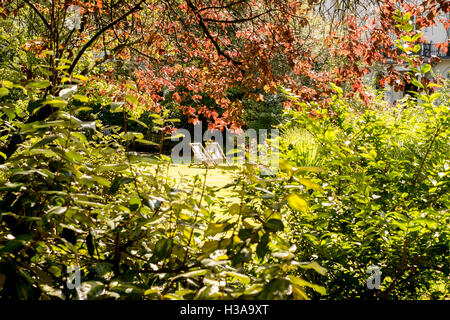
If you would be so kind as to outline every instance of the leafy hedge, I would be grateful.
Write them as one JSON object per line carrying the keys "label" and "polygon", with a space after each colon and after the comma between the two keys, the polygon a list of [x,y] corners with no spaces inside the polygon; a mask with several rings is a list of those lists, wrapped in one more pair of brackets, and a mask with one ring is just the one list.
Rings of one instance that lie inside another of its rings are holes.
{"label": "leafy hedge", "polygon": [[[2,129],[8,138],[15,137],[21,141],[18,149],[11,154],[1,153],[4,159],[1,169],[4,175],[0,184],[0,298],[11,299],[233,299],[263,299],[308,298],[307,287],[325,294],[325,289],[308,282],[298,276],[298,270],[313,268],[323,274],[324,270],[315,263],[301,263],[294,259],[295,246],[283,235],[287,210],[286,200],[275,197],[269,187],[273,178],[260,177],[252,166],[244,166],[238,173],[230,191],[236,202],[230,203],[217,196],[217,191],[206,186],[206,175],[177,185],[167,174],[170,159],[162,155],[158,158],[140,157],[128,150],[133,141],[145,141],[141,133],[123,130],[104,137],[101,120],[94,123],[81,121],[76,115],[89,110],[89,97],[80,94],[82,89],[75,86],[62,87],[59,96],[44,95],[48,82],[42,81],[31,82],[22,90],[28,94],[25,99],[18,101],[9,98],[8,93],[16,85],[3,80],[1,119]],[[53,111],[48,119],[43,121],[23,121],[50,105]],[[154,125],[164,127],[165,115],[152,114]],[[77,287],[76,266],[80,271],[80,285]],[[7,138],[1,148],[8,149]],[[127,121],[127,113],[122,111],[123,118]],[[88,135],[86,128],[92,129]]]}
{"label": "leafy hedge", "polygon": [[[449,297],[450,269],[449,259],[450,247],[450,214],[449,210],[450,148],[448,84],[433,94],[422,93],[405,101],[398,108],[388,109],[372,108],[357,114],[351,109],[338,87],[329,110],[323,110],[317,118],[312,119],[308,112],[309,105],[299,103],[304,111],[291,111],[287,128],[295,128],[307,131],[318,146],[317,157],[323,165],[323,170],[309,178],[317,178],[318,185],[305,185],[310,194],[304,199],[311,205],[307,213],[293,213],[289,221],[291,235],[299,249],[297,259],[315,256],[318,262],[329,270],[328,277],[322,279],[312,275],[306,279],[322,285],[328,289],[329,298],[342,299],[356,298],[373,299],[387,298],[404,299],[441,299]],[[291,181],[301,181],[306,175],[294,167],[303,166],[305,161],[285,142],[283,151],[289,161],[286,165]],[[379,290],[370,290],[367,285],[369,266],[379,266],[381,273],[381,285]]]}

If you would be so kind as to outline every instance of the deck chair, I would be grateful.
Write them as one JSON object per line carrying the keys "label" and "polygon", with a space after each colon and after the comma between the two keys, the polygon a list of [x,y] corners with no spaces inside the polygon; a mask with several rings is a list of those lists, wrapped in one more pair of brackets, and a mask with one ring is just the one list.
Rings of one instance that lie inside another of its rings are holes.
{"label": "deck chair", "polygon": [[225,163],[228,165],[229,165],[228,161],[222,149],[218,143],[217,142],[213,142],[213,143],[206,144],[206,150],[209,154],[212,159],[218,164],[222,164]]}
{"label": "deck chair", "polygon": [[[215,166],[217,165],[215,161],[213,160],[209,154],[204,148],[201,143],[190,143],[191,148],[194,154],[193,159],[193,160],[190,166],[194,165],[198,165],[211,166],[209,165]],[[200,160],[202,162],[200,163],[196,163],[196,159]]]}

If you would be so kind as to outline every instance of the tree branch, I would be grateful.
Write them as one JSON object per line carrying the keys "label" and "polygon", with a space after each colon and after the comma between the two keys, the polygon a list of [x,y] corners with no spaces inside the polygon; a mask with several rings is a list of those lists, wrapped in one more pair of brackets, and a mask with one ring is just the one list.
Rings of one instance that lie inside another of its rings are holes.
{"label": "tree branch", "polygon": [[222,23],[231,23],[229,24],[237,23],[241,23],[253,20],[259,17],[269,13],[275,10],[271,9],[258,15],[246,18],[231,20],[221,20],[208,18],[204,18],[203,21],[209,22]]}
{"label": "tree branch", "polygon": [[76,65],[86,50],[96,41],[99,36],[125,18],[136,11],[137,11],[143,8],[139,7],[147,0],[141,0],[131,9],[120,17],[110,23],[98,31],[83,47],[79,52],[74,60],[68,70],[68,72],[70,75],[73,71]]}
{"label": "tree branch", "polygon": [[191,9],[193,10],[194,14],[198,17],[200,26],[204,32],[206,36],[211,42],[214,46],[218,54],[224,57],[230,62],[234,65],[240,70],[242,74],[244,74],[244,70],[240,67],[242,63],[233,59],[226,53],[221,49],[218,43],[211,34],[205,23],[203,18],[196,7],[194,5],[191,0],[186,0],[186,2]]}
{"label": "tree branch", "polygon": [[220,6],[214,6],[206,7],[198,9],[198,12],[200,12],[213,9],[217,10],[229,8],[235,5],[243,3],[247,1],[248,0],[237,0],[239,1],[232,2],[226,5]]}
{"label": "tree branch", "polygon": [[34,11],[35,11],[43,22],[46,27],[50,32],[51,30],[51,28],[48,22],[45,18],[33,4],[29,1],[28,0],[24,0],[25,3],[29,5],[32,9]]}

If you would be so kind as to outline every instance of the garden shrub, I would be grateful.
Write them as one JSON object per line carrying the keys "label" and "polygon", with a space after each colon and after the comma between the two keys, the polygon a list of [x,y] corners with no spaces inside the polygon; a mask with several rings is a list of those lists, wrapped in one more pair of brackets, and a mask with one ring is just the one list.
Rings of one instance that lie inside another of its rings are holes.
{"label": "garden shrub", "polygon": [[[291,130],[307,130],[320,146],[321,170],[309,177],[319,179],[320,188],[311,188],[306,200],[310,205],[308,213],[294,211],[289,222],[291,237],[295,238],[298,249],[297,259],[316,257],[318,262],[329,270],[328,277],[322,278],[312,275],[306,279],[321,284],[329,290],[327,298],[336,299],[363,298],[368,299],[392,298],[397,299],[440,299],[449,297],[450,270],[449,259],[450,229],[449,196],[450,156],[449,107],[449,99],[441,99],[448,94],[448,84],[432,94],[422,93],[406,99],[396,108],[389,109],[379,108],[375,105],[361,113],[355,113],[338,87],[329,110],[323,109],[315,119],[311,118],[306,104],[301,104],[303,111],[289,111],[290,120],[285,126]],[[369,289],[367,283],[369,266],[378,266],[381,272],[381,285],[378,291]],[[301,158],[291,156],[289,166],[294,168],[305,165]],[[293,181],[305,177],[301,171],[291,171]],[[282,153],[289,155],[293,152],[285,144]]]}
{"label": "garden shrub", "polygon": [[[176,184],[168,174],[170,159],[165,156],[147,157],[130,152],[129,146],[135,141],[146,142],[142,133],[125,130],[115,130],[108,136],[103,135],[104,124],[97,119],[95,125],[78,119],[78,113],[89,111],[89,96],[82,95],[82,86],[61,87],[60,96],[44,95],[48,82],[36,80],[23,89],[28,95],[21,101],[9,100],[7,94],[14,86],[12,82],[2,81],[1,130],[22,139],[19,148],[10,155],[2,154],[0,194],[0,298],[7,299],[263,299],[307,299],[311,289],[325,294],[325,289],[296,276],[296,270],[306,268],[325,273],[317,264],[302,263],[294,259],[295,246],[283,235],[287,202],[274,196],[274,192],[265,188],[274,177],[260,177],[253,166],[243,166],[230,188],[237,202],[231,203],[216,195],[217,190],[206,186],[206,176]],[[45,121],[22,121],[21,112],[28,116],[49,105],[54,109],[51,116]],[[162,128],[167,120],[166,113],[152,115],[153,123]],[[88,138],[85,129],[86,125],[94,128]],[[127,122],[127,112],[118,110]],[[162,141],[168,136],[161,129]]]}

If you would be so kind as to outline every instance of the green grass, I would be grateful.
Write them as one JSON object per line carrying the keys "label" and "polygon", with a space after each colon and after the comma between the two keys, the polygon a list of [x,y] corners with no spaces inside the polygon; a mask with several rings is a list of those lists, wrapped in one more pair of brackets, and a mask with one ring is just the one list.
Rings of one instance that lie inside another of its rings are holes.
{"label": "green grass", "polygon": [[[194,176],[199,176],[202,182],[206,172],[208,171],[206,183],[207,186],[213,188],[221,188],[229,184],[233,183],[235,174],[240,168],[223,165],[218,166],[214,168],[209,168],[207,169],[203,166],[190,166],[187,164],[174,164],[170,164],[168,175],[178,183],[194,180]],[[153,154],[142,152],[133,154],[133,160],[139,160],[143,166],[142,169],[148,166],[151,168],[156,169],[156,159]],[[167,168],[165,164],[159,167],[160,173],[165,175]],[[227,191],[221,190],[222,193]]]}
{"label": "green grass", "polygon": [[[231,204],[239,201],[237,194],[233,191],[233,187],[224,188],[224,187],[233,183],[235,178],[236,169],[231,169],[229,168],[225,170],[221,168],[211,168],[207,169],[203,167],[190,167],[187,165],[178,165],[172,164],[169,168],[169,176],[173,179],[175,179],[177,183],[181,183],[194,180],[195,176],[199,176],[202,184],[205,177],[205,173],[207,173],[206,180],[206,186],[216,190],[216,198],[225,203]],[[214,212],[220,216],[223,214],[223,207],[217,204],[213,204],[212,209]],[[196,194],[195,198],[200,198],[200,194]]]}
{"label": "green grass", "polygon": [[[206,184],[207,186],[215,188],[223,187],[233,182],[234,179],[233,170],[224,170],[220,168],[209,168],[207,173]],[[203,179],[206,173],[206,169],[202,167],[190,167],[187,165],[178,165],[172,164],[169,169],[169,174],[172,178],[177,179],[193,179],[197,175]]]}
{"label": "green grass", "polygon": [[[233,166],[221,165],[213,168],[211,167],[207,169],[203,166],[190,166],[187,164],[175,164],[171,163],[168,168],[166,164],[160,166],[158,175],[168,176],[175,183],[174,187],[186,190],[186,186],[191,184],[197,175],[199,179],[198,185],[202,185],[206,172],[206,186],[215,190],[215,196],[225,202],[231,203],[239,201],[236,192],[233,191],[233,186],[225,188],[227,186],[233,184],[237,173],[241,170],[239,166]],[[141,166],[141,170],[146,171],[145,168],[149,169],[154,175],[157,167],[154,155],[141,152],[133,155],[133,160],[139,160]],[[195,197],[199,196],[198,193]]]}
{"label": "green grass", "polygon": [[[175,181],[176,185],[183,185],[192,182],[197,175],[200,179],[202,184],[205,177],[205,173],[207,173],[206,180],[206,186],[217,190],[216,196],[223,198],[228,198],[227,201],[235,201],[236,195],[232,192],[232,188],[224,188],[224,187],[233,183],[238,169],[237,168],[225,167],[207,168],[198,166],[194,167],[190,167],[189,165],[175,164],[171,164],[169,167],[168,176]],[[160,167],[161,173],[166,175],[167,167]]]}

